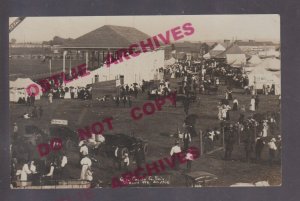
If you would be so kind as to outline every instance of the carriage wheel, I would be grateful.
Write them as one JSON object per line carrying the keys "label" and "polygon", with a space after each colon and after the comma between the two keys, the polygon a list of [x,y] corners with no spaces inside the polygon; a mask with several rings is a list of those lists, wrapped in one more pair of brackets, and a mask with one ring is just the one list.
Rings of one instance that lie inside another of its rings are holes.
{"label": "carriage wheel", "polygon": [[149,148],[148,143],[145,143],[143,146],[143,150],[145,155],[148,153],[149,149],[148,146]]}
{"label": "carriage wheel", "polygon": [[125,153],[129,153],[129,152],[128,148],[125,147],[121,149],[121,156],[124,157]]}

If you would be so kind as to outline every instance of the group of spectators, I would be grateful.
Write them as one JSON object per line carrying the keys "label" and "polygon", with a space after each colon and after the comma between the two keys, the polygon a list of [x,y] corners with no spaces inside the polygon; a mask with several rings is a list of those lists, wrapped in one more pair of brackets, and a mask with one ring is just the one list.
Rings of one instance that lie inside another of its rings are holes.
{"label": "group of spectators", "polygon": [[[258,109],[260,101],[259,96],[255,95],[254,88],[249,86],[249,77],[239,69],[235,68],[232,68],[228,65],[220,63],[215,64],[203,61],[195,65],[184,62],[178,62],[170,67],[169,72],[174,73],[175,77],[179,77],[183,78],[183,86],[180,92],[192,91],[198,88],[200,93],[205,93],[205,90],[209,89],[209,86],[216,86],[220,84],[222,79],[223,84],[227,85],[224,98],[219,102],[218,109],[218,119],[221,120],[224,125],[220,126],[225,130],[215,128],[213,129],[207,129],[203,136],[204,144],[204,152],[208,152],[213,149],[215,143],[220,144],[223,139],[221,132],[224,132],[225,152],[224,160],[230,160],[234,145],[239,137],[239,142],[244,143],[246,161],[250,161],[252,152],[254,155],[255,161],[259,161],[261,158],[261,154],[264,147],[267,146],[269,150],[269,162],[272,165],[276,157],[279,157],[281,152],[281,136],[274,134],[275,127],[277,127],[279,120],[271,116],[270,117],[258,120],[255,118],[257,113],[245,120],[244,119],[244,114],[240,115],[239,121],[233,123],[229,123],[230,119],[230,111],[235,111],[244,112],[248,109],[243,105],[240,107],[238,98],[233,96],[232,88],[238,88],[245,89],[247,94],[253,94],[250,100],[249,111],[254,112]],[[274,94],[274,86],[263,86],[263,95]],[[197,72],[198,74],[193,74],[193,72]],[[195,75],[196,75],[196,78],[191,78]],[[192,70],[191,66],[195,67]]]}
{"label": "group of spectators", "polygon": [[92,99],[92,88],[91,86],[83,87],[62,87],[62,86],[60,87],[51,89],[48,95],[49,101],[51,104],[53,100],[54,99],[75,99],[88,100]]}
{"label": "group of spectators", "polygon": [[[269,116],[260,114],[256,114],[251,116],[245,120],[242,114],[238,122],[229,124],[229,126],[224,126],[225,146],[225,159],[230,160],[234,145],[237,141],[244,144],[245,155],[245,159],[248,163],[251,159],[252,152],[254,154],[254,158],[257,163],[261,160],[261,156],[264,146],[267,145],[269,149],[269,161],[271,166],[278,155],[280,159],[281,149],[281,135],[277,135],[273,132],[277,126],[279,119],[276,119],[274,114]],[[275,151],[277,154],[276,156]]]}
{"label": "group of spectators", "polygon": [[20,182],[20,186],[24,187],[34,185],[36,186],[41,185],[53,185],[58,184],[57,181],[59,179],[66,179],[66,175],[65,168],[68,162],[67,156],[63,152],[54,158],[49,160],[39,159],[32,159],[30,160],[13,158],[11,168],[11,178],[13,182],[12,185],[17,186],[19,185],[15,182]]}

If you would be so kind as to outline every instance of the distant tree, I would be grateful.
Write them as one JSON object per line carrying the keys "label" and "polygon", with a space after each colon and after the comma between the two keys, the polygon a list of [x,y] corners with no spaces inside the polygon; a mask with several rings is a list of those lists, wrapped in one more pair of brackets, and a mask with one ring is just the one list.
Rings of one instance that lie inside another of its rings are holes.
{"label": "distant tree", "polygon": [[12,38],[11,40],[11,44],[15,44],[17,42],[16,39]]}
{"label": "distant tree", "polygon": [[171,44],[172,51],[173,50],[177,49],[176,48],[174,44]]}
{"label": "distant tree", "polygon": [[59,45],[63,44],[64,39],[60,37],[56,36],[54,36],[53,41],[53,45]]}
{"label": "distant tree", "polygon": [[42,44],[45,45],[49,45],[49,41],[43,41]]}

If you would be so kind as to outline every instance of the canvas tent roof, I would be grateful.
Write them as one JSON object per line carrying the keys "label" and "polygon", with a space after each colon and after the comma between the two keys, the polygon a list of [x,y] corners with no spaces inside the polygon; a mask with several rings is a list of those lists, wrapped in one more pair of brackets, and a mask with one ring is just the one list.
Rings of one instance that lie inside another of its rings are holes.
{"label": "canvas tent roof", "polygon": [[255,64],[254,65],[261,63],[263,61],[257,56],[259,55],[253,55],[248,62],[251,64]]}
{"label": "canvas tent roof", "polygon": [[83,48],[85,47],[90,48],[94,47],[95,48],[127,48],[132,44],[146,39],[150,37],[150,36],[132,27],[119,26],[109,25],[105,25],[93,31],[87,33],[75,39],[69,43],[66,44],[62,47],[69,48]]}
{"label": "canvas tent roof", "polygon": [[219,43],[215,45],[209,52],[202,56],[206,59],[207,59],[215,57],[217,55],[218,55],[224,51],[225,51],[225,47],[223,46]]}
{"label": "canvas tent roof", "polygon": [[261,63],[256,66],[256,68],[262,68],[273,71],[280,71],[281,67],[280,60],[275,58],[267,58],[265,59],[261,62]]}
{"label": "canvas tent roof", "polygon": [[35,100],[39,100],[43,92],[41,86],[34,82],[29,78],[18,78],[14,81],[10,81],[9,84],[9,92],[10,90],[9,100],[12,102],[18,102],[19,98],[27,98],[28,94],[29,95],[27,91],[27,87],[31,85],[31,84],[35,84],[38,88],[38,93],[35,88],[30,88],[30,91],[37,93],[35,96]]}
{"label": "canvas tent roof", "polygon": [[229,54],[245,54],[241,49],[240,47],[234,44],[232,45],[226,49],[226,50],[221,53],[215,56],[218,58],[226,58],[226,55]]}
{"label": "canvas tent roof", "polygon": [[223,47],[219,42],[214,48],[213,47],[211,51],[224,51],[225,49],[224,45]]}
{"label": "canvas tent roof", "polygon": [[261,89],[263,86],[263,84],[271,86],[273,83],[275,86],[275,94],[277,95],[281,93],[281,88],[280,73],[276,72],[269,71],[265,68],[255,68],[253,71],[248,74],[249,79],[249,83],[250,85],[254,85],[255,84],[257,89]]}
{"label": "canvas tent roof", "polygon": [[10,81],[9,83],[9,87],[12,88],[27,88],[29,85],[34,84],[38,86],[40,89],[41,87],[41,86],[34,82],[29,78],[18,78],[14,81]]}

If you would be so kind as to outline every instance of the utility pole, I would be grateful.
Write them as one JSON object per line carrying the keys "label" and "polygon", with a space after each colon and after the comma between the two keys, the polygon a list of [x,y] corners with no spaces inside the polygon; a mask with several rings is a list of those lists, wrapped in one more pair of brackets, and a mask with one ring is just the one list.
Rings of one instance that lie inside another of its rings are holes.
{"label": "utility pole", "polygon": [[50,58],[49,61],[49,65],[50,77],[52,76],[52,58]]}

